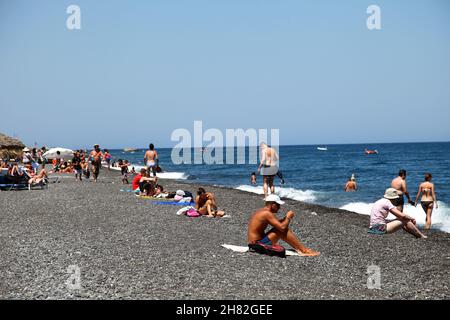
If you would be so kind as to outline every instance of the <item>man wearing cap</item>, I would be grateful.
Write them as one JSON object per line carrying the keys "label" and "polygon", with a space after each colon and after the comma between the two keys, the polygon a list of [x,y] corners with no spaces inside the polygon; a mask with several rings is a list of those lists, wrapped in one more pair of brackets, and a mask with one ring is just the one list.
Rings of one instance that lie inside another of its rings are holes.
{"label": "man wearing cap", "polygon": [[[289,228],[289,224],[295,214],[290,210],[283,219],[277,219],[276,214],[284,202],[277,195],[271,194],[266,197],[265,203],[265,207],[258,210],[250,217],[248,228],[248,244],[260,243],[264,245],[276,245],[279,239],[283,240],[295,249],[301,256],[316,256],[321,253],[311,250],[303,245]],[[268,232],[264,232],[269,224],[272,228]]]}
{"label": "man wearing cap", "polygon": [[[376,202],[373,206],[371,211],[370,220],[369,233],[376,234],[380,234],[393,233],[401,228],[418,238],[427,238],[416,226],[416,220],[412,217],[402,212],[396,208],[395,204],[399,197],[396,189],[392,188],[388,188],[385,192],[384,197]],[[398,219],[391,221],[385,221],[390,211]]]}

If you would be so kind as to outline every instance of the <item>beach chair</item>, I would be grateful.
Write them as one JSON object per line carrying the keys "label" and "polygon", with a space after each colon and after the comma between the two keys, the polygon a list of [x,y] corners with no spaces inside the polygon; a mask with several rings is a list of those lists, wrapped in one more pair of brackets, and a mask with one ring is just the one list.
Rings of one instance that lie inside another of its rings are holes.
{"label": "beach chair", "polygon": [[0,175],[0,190],[4,191],[19,190],[23,190],[28,188],[28,178],[27,180],[28,175],[18,176],[11,176],[7,175],[7,173],[2,170],[1,174]]}
{"label": "beach chair", "polygon": [[[31,190],[35,187],[39,187],[41,189],[48,188],[49,181],[48,178],[45,178],[39,182],[29,184],[29,179],[30,181],[31,177],[25,170],[23,176],[24,177],[25,177],[28,190]],[[59,177],[58,178],[59,180]]]}

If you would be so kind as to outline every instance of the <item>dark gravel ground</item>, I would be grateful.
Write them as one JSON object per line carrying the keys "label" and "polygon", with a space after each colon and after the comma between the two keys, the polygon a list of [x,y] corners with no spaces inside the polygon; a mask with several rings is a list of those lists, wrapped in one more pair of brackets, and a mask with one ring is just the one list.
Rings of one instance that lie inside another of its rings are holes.
{"label": "dark gravel ground", "polygon": [[[118,174],[102,170],[100,182],[76,182],[72,176],[65,176],[60,184],[52,184],[44,190],[0,192],[0,299],[263,299],[449,299],[450,234],[434,231],[430,232],[428,240],[418,240],[402,231],[392,235],[378,236],[367,234],[368,217],[340,210],[288,200],[279,216],[283,216],[290,209],[297,213],[290,226],[306,245],[321,252],[320,257],[289,257],[285,259],[247,253],[242,255],[220,247],[223,243],[245,245],[247,221],[252,212],[263,205],[261,196],[230,189],[207,187],[215,193],[220,207],[230,214],[231,218],[190,218],[174,214],[180,207],[154,204],[148,200],[139,199],[129,193],[119,191],[122,187]],[[379,289],[369,289],[367,269],[371,265],[379,266],[381,273],[381,285]],[[66,283],[70,276],[67,268],[73,264],[80,268],[80,289],[71,289]],[[185,189],[194,193],[198,186],[165,181],[164,185],[167,190]]]}

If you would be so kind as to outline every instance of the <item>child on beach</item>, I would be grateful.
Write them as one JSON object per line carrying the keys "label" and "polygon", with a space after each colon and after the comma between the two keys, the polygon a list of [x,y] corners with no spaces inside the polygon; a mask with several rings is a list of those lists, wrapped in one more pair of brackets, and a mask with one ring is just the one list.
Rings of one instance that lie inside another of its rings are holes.
{"label": "child on beach", "polygon": [[254,172],[252,172],[251,177],[251,183],[252,185],[256,185],[257,184],[256,177],[256,173]]}
{"label": "child on beach", "polygon": [[118,162],[118,164],[121,170],[121,175],[122,173],[121,179],[123,184],[129,184],[128,179],[128,160],[126,160],[122,161],[121,158]]}
{"label": "child on beach", "polygon": [[110,154],[108,149],[105,149],[104,152],[103,159],[107,164],[108,172],[110,169],[110,163],[112,158],[111,154]]}
{"label": "child on beach", "polygon": [[85,177],[85,178],[89,180],[90,176],[90,171],[88,163],[84,160],[84,159],[83,157],[81,163],[83,174]]}
{"label": "child on beach", "polygon": [[72,162],[75,172],[75,179],[81,181],[82,181],[82,167],[81,162],[80,155],[78,151],[77,150],[74,154],[74,157],[72,158]]}

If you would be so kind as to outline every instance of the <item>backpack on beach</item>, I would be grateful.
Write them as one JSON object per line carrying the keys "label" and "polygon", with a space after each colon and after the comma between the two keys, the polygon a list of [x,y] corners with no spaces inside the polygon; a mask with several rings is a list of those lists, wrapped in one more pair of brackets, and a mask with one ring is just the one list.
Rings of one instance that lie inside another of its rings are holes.
{"label": "backpack on beach", "polygon": [[286,258],[286,251],[284,247],[279,245],[267,245],[260,243],[251,243],[253,244],[248,244],[249,250],[250,252],[254,252],[271,256],[275,256],[283,258]]}

